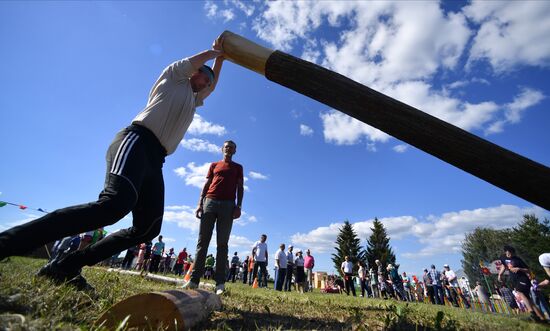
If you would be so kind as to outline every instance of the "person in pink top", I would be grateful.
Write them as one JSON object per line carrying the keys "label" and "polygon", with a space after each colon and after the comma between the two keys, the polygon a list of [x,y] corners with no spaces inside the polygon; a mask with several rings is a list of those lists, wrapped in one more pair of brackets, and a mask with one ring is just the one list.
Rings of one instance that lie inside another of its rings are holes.
{"label": "person in pink top", "polygon": [[307,289],[308,291],[312,291],[313,287],[313,270],[315,262],[314,258],[311,254],[309,249],[307,249],[306,254],[304,258],[304,268],[306,269],[307,277]]}

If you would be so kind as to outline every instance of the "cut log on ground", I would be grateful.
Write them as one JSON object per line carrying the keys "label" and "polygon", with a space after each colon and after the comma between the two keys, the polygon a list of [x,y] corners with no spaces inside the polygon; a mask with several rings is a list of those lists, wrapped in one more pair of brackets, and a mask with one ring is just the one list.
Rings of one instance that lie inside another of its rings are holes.
{"label": "cut log on ground", "polygon": [[108,310],[96,321],[96,325],[111,330],[117,329],[120,326],[124,325],[123,329],[152,330],[187,330],[206,320],[213,311],[221,309],[221,300],[217,295],[211,292],[203,290],[170,290],[170,291],[146,293],[136,295],[128,298],[114,305]]}
{"label": "cut log on ground", "polygon": [[398,101],[346,77],[315,64],[278,51],[270,50],[229,31],[222,33],[225,56],[231,61],[263,75],[268,79],[343,112],[390,135],[422,150],[473,175],[539,206],[550,210],[550,168],[510,151],[408,105]]}

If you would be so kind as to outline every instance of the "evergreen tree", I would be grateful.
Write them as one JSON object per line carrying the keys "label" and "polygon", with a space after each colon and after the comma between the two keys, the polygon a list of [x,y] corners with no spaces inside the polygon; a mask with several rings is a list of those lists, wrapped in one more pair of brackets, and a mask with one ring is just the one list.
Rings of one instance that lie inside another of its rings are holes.
{"label": "evergreen tree", "polygon": [[350,260],[354,266],[354,273],[358,268],[356,265],[358,261],[366,262],[364,257],[365,253],[360,244],[360,240],[357,235],[350,222],[346,220],[340,229],[339,233],[336,240],[336,248],[335,246],[336,253],[332,254],[332,260],[334,264],[334,268],[341,274],[341,265],[344,260],[344,256],[348,256]]}
{"label": "evergreen tree", "polygon": [[[470,282],[470,284],[475,284],[476,281],[481,281],[483,284],[483,277],[481,271],[480,262],[487,262],[489,263],[500,258],[503,252],[502,249],[505,244],[509,244],[511,241],[511,231],[508,229],[500,230],[496,230],[488,228],[480,228],[478,227],[471,232],[466,234],[463,242],[462,243],[462,252],[463,256],[462,263],[462,267]],[[492,277],[496,279],[493,275]]]}
{"label": "evergreen tree", "polygon": [[368,262],[369,267],[377,269],[376,268],[375,260],[380,260],[384,269],[389,263],[394,264],[396,259],[392,249],[389,244],[390,239],[387,235],[386,231],[382,223],[376,218],[373,223],[372,233],[367,241],[366,252],[366,259]]}

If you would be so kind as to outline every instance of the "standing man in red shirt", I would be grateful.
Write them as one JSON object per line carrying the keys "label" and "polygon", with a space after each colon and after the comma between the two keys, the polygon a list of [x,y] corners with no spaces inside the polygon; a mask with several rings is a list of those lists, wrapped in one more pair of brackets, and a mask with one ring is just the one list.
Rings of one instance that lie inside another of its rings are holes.
{"label": "standing man in red shirt", "polygon": [[307,286],[307,291],[313,291],[313,270],[315,262],[314,258],[311,254],[309,249],[307,249],[305,258],[304,259],[304,266],[306,270],[307,274],[307,282],[308,288]]}
{"label": "standing man in red shirt", "polygon": [[231,140],[224,142],[222,149],[224,160],[211,163],[207,176],[207,180],[202,190],[196,215],[201,221],[197,245],[195,266],[189,282],[183,285],[184,290],[197,288],[201,277],[204,273],[206,256],[214,227],[216,223],[217,245],[216,268],[214,278],[216,282],[216,293],[221,294],[225,290],[226,268],[224,261],[228,260],[228,243],[233,222],[233,219],[238,219],[241,215],[241,206],[244,192],[243,167],[239,164],[232,161],[232,157],[236,152],[236,144]]}

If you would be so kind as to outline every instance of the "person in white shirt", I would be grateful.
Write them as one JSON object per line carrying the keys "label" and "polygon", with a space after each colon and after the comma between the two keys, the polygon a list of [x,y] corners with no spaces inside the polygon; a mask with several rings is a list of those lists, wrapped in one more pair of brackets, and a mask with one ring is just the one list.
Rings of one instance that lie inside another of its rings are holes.
{"label": "person in white shirt", "polygon": [[[252,248],[252,255],[255,261],[254,265],[253,274],[253,279],[256,279],[259,275],[260,279],[258,281],[259,287],[267,287],[267,276],[268,254],[268,248],[266,242],[267,238],[267,234],[262,234],[259,241],[255,242]],[[260,273],[258,276],[258,269],[260,269]]]}
{"label": "person in white shirt", "polygon": [[346,294],[349,295],[350,289],[354,297],[355,296],[356,296],[355,288],[353,282],[352,275],[353,277],[353,264],[350,260],[348,256],[345,256],[345,260],[341,265],[341,271],[344,277],[344,282]]}
{"label": "person in white shirt", "polygon": [[465,307],[468,308],[470,307],[469,301],[467,299],[463,294],[459,287],[458,280],[456,274],[453,270],[451,270],[448,264],[445,264],[444,267],[445,272],[445,276],[447,279],[449,283],[450,287],[451,298],[455,307],[459,306],[458,300],[458,296],[460,296]]}
{"label": "person in white shirt", "polygon": [[276,252],[275,257],[275,264],[278,271],[278,273],[275,288],[278,291],[282,291],[283,285],[285,281],[287,264],[287,257],[285,251],[285,244],[280,244],[280,249]]}

